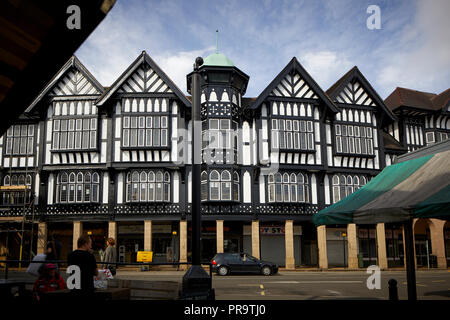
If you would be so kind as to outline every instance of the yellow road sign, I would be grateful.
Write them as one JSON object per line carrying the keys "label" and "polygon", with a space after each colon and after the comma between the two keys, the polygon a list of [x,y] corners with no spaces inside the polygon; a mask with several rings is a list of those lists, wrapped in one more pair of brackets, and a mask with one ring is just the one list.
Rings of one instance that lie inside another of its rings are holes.
{"label": "yellow road sign", "polygon": [[137,254],[137,262],[152,262],[153,252],[151,251],[138,251]]}

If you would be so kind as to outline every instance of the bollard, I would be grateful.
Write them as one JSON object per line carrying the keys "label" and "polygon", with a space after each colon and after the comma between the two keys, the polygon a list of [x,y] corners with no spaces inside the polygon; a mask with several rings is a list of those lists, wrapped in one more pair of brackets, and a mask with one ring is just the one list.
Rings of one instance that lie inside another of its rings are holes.
{"label": "bollard", "polygon": [[398,301],[398,293],[397,282],[395,279],[391,279],[388,281],[389,289],[389,300],[392,301]]}

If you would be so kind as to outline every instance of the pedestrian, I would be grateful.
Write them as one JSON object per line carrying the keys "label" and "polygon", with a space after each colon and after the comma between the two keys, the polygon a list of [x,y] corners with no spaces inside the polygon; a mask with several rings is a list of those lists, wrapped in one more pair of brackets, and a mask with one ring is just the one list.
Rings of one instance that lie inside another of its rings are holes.
{"label": "pedestrian", "polygon": [[94,255],[91,253],[92,249],[92,241],[90,237],[85,234],[78,239],[77,244],[78,249],[71,252],[68,256],[67,260],[68,266],[75,265],[79,267],[81,275],[80,282],[81,290],[73,289],[80,292],[85,293],[94,293],[94,277],[97,278],[98,274],[97,264]]}
{"label": "pedestrian", "polygon": [[64,280],[61,275],[57,272],[55,264],[48,263],[43,266],[45,267],[41,269],[41,273],[39,277],[36,281],[33,288],[33,297],[36,301],[40,301],[43,294],[54,291],[66,289],[66,286]]}
{"label": "pedestrian", "polygon": [[[117,257],[115,245],[115,239],[111,237],[107,239],[107,247],[104,254],[103,262],[116,263],[117,261]],[[114,264],[103,264],[101,269],[109,269],[113,277],[116,273],[116,265]]]}

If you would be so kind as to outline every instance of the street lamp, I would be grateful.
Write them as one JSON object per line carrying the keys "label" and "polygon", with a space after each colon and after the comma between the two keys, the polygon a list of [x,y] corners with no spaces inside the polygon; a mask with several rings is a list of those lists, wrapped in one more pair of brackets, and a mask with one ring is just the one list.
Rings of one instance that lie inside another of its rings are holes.
{"label": "street lamp", "polygon": [[201,180],[200,180],[202,156],[201,150],[202,138],[202,130],[200,112],[200,75],[198,70],[203,63],[202,57],[197,57],[195,61],[191,84],[192,104],[192,197],[192,208],[191,212],[192,220],[192,265],[183,277],[182,286],[181,299],[201,300],[210,299],[214,297],[214,291],[211,287],[211,279],[208,274],[201,266],[200,244],[201,228]]}

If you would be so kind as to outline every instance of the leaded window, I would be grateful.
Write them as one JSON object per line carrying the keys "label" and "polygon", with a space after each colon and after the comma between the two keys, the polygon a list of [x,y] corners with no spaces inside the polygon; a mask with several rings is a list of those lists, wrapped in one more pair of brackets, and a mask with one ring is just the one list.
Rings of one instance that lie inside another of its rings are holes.
{"label": "leaded window", "polygon": [[152,115],[141,115],[137,116],[123,116],[122,135],[122,147],[144,148],[147,147],[168,147],[169,131],[169,120],[168,116]]}
{"label": "leaded window", "polygon": [[29,204],[32,199],[32,193],[31,189],[32,185],[32,176],[29,174],[6,174],[3,180],[3,185],[7,187],[12,186],[21,186],[26,187],[22,190],[2,190],[2,205],[20,205]]}
{"label": "leaded window", "polygon": [[97,149],[97,117],[83,117],[81,118],[75,118],[67,119],[55,118],[53,122],[52,150],[78,150]]}
{"label": "leaded window", "polygon": [[99,203],[99,191],[100,181],[99,174],[95,172],[85,172],[79,171],[77,172],[74,171],[70,172],[63,172],[58,174],[56,185],[56,203]]}
{"label": "leaded window", "polygon": [[149,170],[137,171],[128,172],[126,180],[126,202],[170,202],[170,186],[171,178],[169,173],[161,170]]}
{"label": "leaded window", "polygon": [[334,175],[332,179],[333,197],[333,204],[343,199],[359,189],[367,183],[367,180],[365,176],[350,175],[346,175],[342,174],[343,175]]}
{"label": "leaded window", "polygon": [[273,149],[284,149],[307,150],[314,150],[314,130],[313,121],[285,119],[272,119],[271,124],[271,143]]}
{"label": "leaded window", "polygon": [[[208,125],[204,124],[203,136],[202,141],[203,139],[202,149],[208,148],[211,149],[236,149],[237,147],[233,132],[232,123],[230,119],[208,119]],[[237,127],[237,123],[233,122],[233,126]]]}
{"label": "leaded window", "polygon": [[14,125],[10,127],[7,131],[6,138],[6,155],[33,155],[34,139],[35,125],[21,124],[23,125]]}
{"label": "leaded window", "polygon": [[201,172],[201,200],[204,201],[210,200],[213,201],[239,201],[240,197],[239,182],[239,175],[236,171],[232,173],[228,170],[224,170],[220,171],[216,170],[212,170],[209,174],[205,171]]}
{"label": "leaded window", "polygon": [[339,124],[335,124],[335,130],[336,144],[335,149],[337,153],[354,154],[373,155],[373,128],[364,126],[358,126]]}
{"label": "leaded window", "polygon": [[274,174],[269,174],[268,179],[268,198],[269,202],[279,202],[302,203],[310,203],[310,198],[309,196],[310,192],[308,180],[308,176],[306,174],[298,173],[280,173],[278,172]]}

